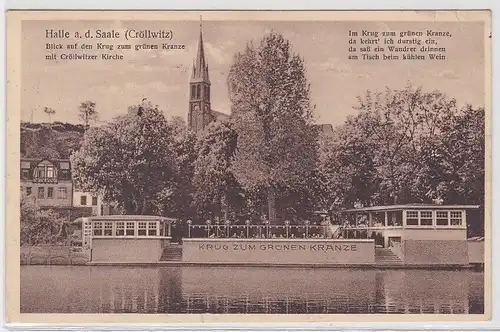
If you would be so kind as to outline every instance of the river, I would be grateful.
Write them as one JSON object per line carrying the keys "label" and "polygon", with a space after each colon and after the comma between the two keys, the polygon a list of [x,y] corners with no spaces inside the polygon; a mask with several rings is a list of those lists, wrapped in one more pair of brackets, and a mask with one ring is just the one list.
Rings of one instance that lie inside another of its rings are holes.
{"label": "river", "polygon": [[484,273],[470,270],[404,270],[300,268],[214,267],[146,267],[76,266],[21,266],[21,313],[286,313],[357,314],[361,313],[462,314],[482,314],[484,310]]}

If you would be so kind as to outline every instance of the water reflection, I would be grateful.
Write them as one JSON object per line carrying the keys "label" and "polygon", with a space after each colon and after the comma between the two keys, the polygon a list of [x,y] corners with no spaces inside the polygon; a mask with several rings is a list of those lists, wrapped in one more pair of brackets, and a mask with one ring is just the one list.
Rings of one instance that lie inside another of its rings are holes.
{"label": "water reflection", "polygon": [[58,313],[282,313],[312,313],[317,314],[356,313],[443,314],[470,314],[484,313],[484,276],[482,272],[462,271],[392,270],[356,269],[309,269],[218,267],[175,267],[151,268],[69,266],[21,266],[21,312]]}

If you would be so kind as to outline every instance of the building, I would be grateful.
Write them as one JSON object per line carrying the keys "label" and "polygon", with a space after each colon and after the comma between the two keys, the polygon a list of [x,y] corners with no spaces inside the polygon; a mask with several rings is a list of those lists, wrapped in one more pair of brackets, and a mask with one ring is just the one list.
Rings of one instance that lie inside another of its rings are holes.
{"label": "building", "polygon": [[474,241],[469,241],[467,232],[468,224],[477,222],[477,215],[478,205],[448,205],[426,204],[403,204],[401,205],[373,206],[369,207],[349,209],[336,213],[338,225],[336,233],[344,239],[370,239],[374,241],[376,257],[379,256],[379,263],[415,265],[456,265],[479,264],[484,263],[484,242]]}
{"label": "building", "polygon": [[101,216],[110,214],[110,208],[109,204],[104,203],[102,197],[99,195],[94,195],[90,193],[81,191],[76,191],[76,189],[73,193],[73,207],[91,207],[93,216]]}
{"label": "building", "polygon": [[21,193],[36,198],[37,204],[43,208],[50,208],[58,210],[73,210],[70,217],[90,215],[101,216],[110,214],[110,205],[103,202],[102,197],[76,190],[72,181],[71,164],[69,159],[50,159],[21,158],[20,168],[21,180]]}
{"label": "building", "polygon": [[72,207],[73,203],[73,186],[71,174],[71,167],[69,159],[55,159],[51,160],[45,159],[25,158],[21,158],[20,165],[20,172],[21,192],[29,196],[34,196],[41,207],[58,207],[63,208]]}
{"label": "building", "polygon": [[200,32],[198,48],[196,58],[193,64],[193,68],[189,86],[190,86],[188,120],[188,127],[192,130],[197,133],[201,132],[210,122],[218,120],[226,120],[230,115],[212,110],[211,105],[210,91],[211,87],[209,75],[208,65],[205,58],[202,30],[202,27],[200,23]]}

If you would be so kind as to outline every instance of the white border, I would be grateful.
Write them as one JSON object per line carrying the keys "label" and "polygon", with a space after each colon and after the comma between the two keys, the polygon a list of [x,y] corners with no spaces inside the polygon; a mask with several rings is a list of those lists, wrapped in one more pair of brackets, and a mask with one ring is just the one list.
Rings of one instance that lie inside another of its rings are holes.
{"label": "white border", "polygon": [[[495,225],[495,221],[500,219],[499,209],[494,203],[499,196],[500,183],[494,171],[500,168],[499,159],[496,157],[499,151],[499,136],[494,129],[500,124],[495,110],[500,98],[495,92],[499,93],[498,66],[495,60],[499,58],[499,39],[495,23],[500,21],[500,2],[492,0],[488,1],[430,0],[411,1],[395,0],[364,1],[358,0],[342,1],[314,0],[303,1],[291,0],[257,0],[236,2],[231,0],[214,0],[210,1],[194,0],[143,0],[139,1],[129,0],[108,1],[104,0],[46,0],[42,2],[35,0],[2,0],[5,9],[128,9],[136,10],[155,9],[194,9],[198,10],[223,9],[265,9],[284,10],[299,9],[310,10],[333,9],[342,10],[365,9],[385,10],[398,9],[425,9],[429,10],[446,9],[492,9],[493,48],[492,65],[493,80],[492,89],[492,168],[492,239],[500,239],[500,228]],[[39,330],[52,330],[59,328],[66,330],[153,330],[202,330],[206,331],[229,330],[285,330],[290,331],[325,330],[435,330],[468,330],[473,331],[500,330],[500,301],[496,301],[500,296],[496,281],[500,276],[497,256],[498,245],[492,240],[493,259],[492,270],[492,298],[493,302],[492,313],[492,320],[488,322],[432,323],[419,322],[408,324],[394,322],[390,323],[384,322],[371,323],[363,322],[351,323],[347,322],[296,324],[191,324],[126,325],[114,324],[57,325],[9,325],[8,329]],[[0,166],[2,173],[0,184],[5,194],[5,135],[0,135],[0,158],[4,159]],[[1,322],[5,325],[5,305],[4,301],[5,283],[5,266],[2,270],[3,286],[0,291],[0,309],[2,313]],[[6,131],[5,91],[2,95],[3,110],[0,114],[3,132]],[[3,60],[0,65],[5,76],[5,38],[0,38],[0,46]],[[5,196],[0,201],[2,230],[5,230]],[[5,232],[0,230],[1,258],[5,258]],[[1,15],[0,35],[5,37],[5,15]],[[4,78],[0,84],[4,92],[6,79]]]}

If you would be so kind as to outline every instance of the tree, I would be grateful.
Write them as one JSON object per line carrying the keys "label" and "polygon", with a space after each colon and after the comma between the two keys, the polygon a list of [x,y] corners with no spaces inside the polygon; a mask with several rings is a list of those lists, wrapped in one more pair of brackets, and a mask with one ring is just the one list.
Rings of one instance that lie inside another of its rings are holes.
{"label": "tree", "polygon": [[485,162],[485,117],[484,108],[475,109],[468,104],[464,109],[448,118],[446,122],[439,124],[440,135],[431,137],[425,141],[425,147],[422,151],[421,157],[424,162],[421,181],[422,185],[430,188],[428,194],[429,198],[442,200],[446,204],[478,204],[484,206]]}
{"label": "tree", "polygon": [[68,123],[63,123],[55,122],[49,126],[46,124],[41,124],[21,123],[21,156],[30,158],[67,159],[73,151],[77,151],[79,148],[83,139],[84,128],[81,124],[76,126]]}
{"label": "tree", "polygon": [[192,217],[195,213],[193,202],[194,188],[192,184],[192,180],[194,172],[194,164],[197,156],[195,147],[197,142],[196,134],[187,127],[183,119],[174,116],[169,122],[168,126],[172,129],[173,139],[171,143],[175,156],[178,167],[178,172],[173,182],[171,187],[165,188],[158,194],[155,203],[155,213],[157,213],[186,220]]}
{"label": "tree", "polygon": [[321,189],[321,194],[317,197],[322,201],[324,206],[330,207],[333,206],[339,209],[351,207],[359,204],[367,206],[373,203],[372,199],[377,189],[376,172],[373,160],[374,156],[374,152],[377,147],[374,141],[369,139],[368,132],[359,128],[359,123],[363,119],[360,117],[350,117],[345,123],[335,129],[333,138],[328,144],[324,144],[320,150],[319,167],[319,176],[320,180],[318,185]]}
{"label": "tree", "polygon": [[312,115],[310,103],[310,88],[307,82],[304,61],[297,55],[291,54],[291,44],[279,34],[271,33],[265,36],[258,47],[248,44],[244,52],[236,54],[228,77],[228,86],[234,127],[238,135],[237,149],[232,170],[238,182],[248,191],[263,189],[267,191],[267,203],[270,222],[275,222],[277,217],[277,197],[281,188],[295,186],[315,168],[317,152],[316,130],[312,125]]}
{"label": "tree", "polygon": [[49,121],[49,123],[53,122],[51,120],[51,116],[55,114],[56,112],[55,110],[49,107],[44,107],[44,112],[48,115]]}
{"label": "tree", "polygon": [[84,122],[85,130],[89,128],[90,123],[96,121],[98,116],[98,112],[96,110],[96,103],[91,101],[84,101],[86,102],[82,102],[78,108],[80,120]]}
{"label": "tree", "polygon": [[196,149],[198,153],[197,158],[194,164],[194,171],[193,184],[196,189],[195,194],[195,203],[199,208],[206,209],[214,215],[219,215],[222,211],[224,214],[224,219],[227,219],[229,210],[233,196],[237,195],[239,186],[231,170],[231,164],[235,153],[237,141],[237,135],[230,123],[224,123],[217,121],[211,123],[207,126],[198,142]]}
{"label": "tree", "polygon": [[22,195],[20,205],[20,238],[21,246],[29,245],[52,244],[57,241],[65,224],[65,220],[52,210],[41,210],[34,197],[30,196]]}
{"label": "tree", "polygon": [[130,107],[127,115],[116,118],[111,122],[98,128],[90,128],[85,134],[81,149],[71,156],[75,184],[83,190],[102,193],[106,201],[116,201],[124,208],[127,214],[149,214],[154,212],[155,201],[163,198],[164,193],[173,189],[176,175],[178,174],[178,166],[172,145],[174,133],[164,117],[162,112],[148,103],[143,105]]}
{"label": "tree", "polygon": [[423,92],[421,88],[414,89],[410,84],[401,90],[394,90],[386,89],[385,93],[376,92],[374,97],[369,90],[365,96],[357,98],[360,104],[356,107],[360,112],[355,121],[351,123],[354,129],[367,135],[368,144],[373,147],[373,164],[376,171],[376,178],[372,180],[376,182],[378,187],[374,194],[373,200],[381,204],[394,203],[392,204],[405,203],[417,200],[422,201],[428,199],[418,186],[418,176],[422,167],[421,152],[424,140],[438,134],[442,123],[446,122],[449,117],[456,112],[456,101],[438,91],[428,92]]}

